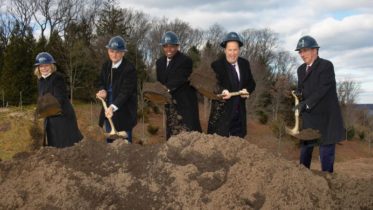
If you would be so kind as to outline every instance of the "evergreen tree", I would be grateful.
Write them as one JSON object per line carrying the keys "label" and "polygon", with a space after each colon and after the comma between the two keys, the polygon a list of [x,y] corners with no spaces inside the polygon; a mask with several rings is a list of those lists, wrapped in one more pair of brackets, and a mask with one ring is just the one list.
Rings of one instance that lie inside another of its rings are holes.
{"label": "evergreen tree", "polygon": [[[131,19],[131,12],[129,12],[125,18],[124,9],[118,9],[112,4],[108,3],[102,11],[99,16],[97,27],[97,33],[99,37],[108,39],[105,44],[106,45],[109,38],[115,35],[119,35],[123,37],[126,41],[128,51],[126,52],[125,57],[127,59],[135,66],[137,73],[139,89],[147,78],[146,70],[146,66],[144,60],[142,50],[138,49],[137,42],[137,37],[133,37],[131,31],[134,31],[134,28],[131,28],[131,24],[126,24],[126,18],[127,20]],[[105,49],[105,59],[107,54]],[[104,46],[101,47],[104,48]]]}
{"label": "evergreen tree", "polygon": [[127,28],[125,24],[125,20],[124,16],[123,11],[122,9],[117,9],[117,8],[114,4],[114,2],[108,2],[110,3],[106,3],[99,16],[99,19],[97,25],[97,34],[98,36],[102,36],[109,35],[109,36],[116,35],[121,35],[125,37],[129,37],[129,34],[126,34],[127,30]]}
{"label": "evergreen tree", "polygon": [[54,58],[56,62],[57,70],[65,74],[66,74],[66,70],[62,64],[66,61],[66,50],[64,46],[64,43],[62,39],[58,33],[58,31],[53,31],[45,48],[45,51],[49,52]]}
{"label": "evergreen tree", "polygon": [[29,27],[24,35],[21,34],[20,28],[17,23],[11,34],[9,44],[6,48],[4,54],[4,63],[2,72],[0,80],[1,88],[4,89],[7,101],[12,105],[18,105],[20,101],[20,93],[22,93],[22,103],[27,104],[34,103],[36,99],[36,78],[33,74],[33,68],[35,52],[34,53],[35,45],[35,41],[33,37],[32,32]]}
{"label": "evergreen tree", "polygon": [[201,54],[199,50],[198,50],[196,46],[193,46],[188,50],[187,55],[192,59],[193,63],[193,68],[195,68],[199,66],[201,59]]}

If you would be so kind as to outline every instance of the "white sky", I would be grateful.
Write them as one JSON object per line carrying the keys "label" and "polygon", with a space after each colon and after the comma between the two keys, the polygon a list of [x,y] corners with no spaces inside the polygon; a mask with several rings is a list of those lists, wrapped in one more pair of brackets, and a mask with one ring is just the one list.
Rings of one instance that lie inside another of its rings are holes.
{"label": "white sky", "polygon": [[248,28],[262,29],[268,28],[279,34],[282,49],[296,54],[294,50],[298,40],[303,35],[310,35],[315,38],[320,46],[320,57],[331,60],[334,64],[337,80],[351,79],[361,84],[361,91],[357,103],[373,103],[373,0],[367,0],[269,0],[195,0],[164,0],[160,1],[148,0],[118,0],[122,8],[131,8],[142,11],[153,17],[166,17],[170,19],[178,18],[191,24],[194,28],[207,29],[216,22],[229,31],[241,31]]}

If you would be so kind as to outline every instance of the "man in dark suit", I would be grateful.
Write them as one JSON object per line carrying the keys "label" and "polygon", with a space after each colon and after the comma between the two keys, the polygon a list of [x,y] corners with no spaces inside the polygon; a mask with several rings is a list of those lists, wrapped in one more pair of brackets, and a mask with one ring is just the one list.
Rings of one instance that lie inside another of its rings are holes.
{"label": "man in dark suit", "polygon": [[193,64],[190,58],[179,51],[180,42],[177,36],[174,32],[168,31],[163,36],[160,43],[163,49],[164,55],[156,61],[156,66],[157,80],[167,88],[172,97],[172,104],[165,104],[166,120],[166,139],[170,138],[171,135],[175,135],[182,131],[197,131],[201,132],[201,128],[199,118],[198,102],[197,99],[196,91],[189,83],[188,79],[192,71]]}
{"label": "man in dark suit", "polygon": [[310,36],[303,36],[298,42],[296,49],[304,62],[297,70],[298,82],[297,92],[302,99],[297,108],[300,110],[303,122],[302,129],[309,128],[319,130],[321,134],[320,140],[304,141],[301,142],[300,163],[310,169],[313,149],[315,145],[320,144],[320,158],[322,171],[333,172],[333,168],[335,156],[335,144],[345,139],[345,131],[336,90],[336,83],[334,69],[333,65],[330,61],[323,59],[318,56],[319,47],[315,39]]}
{"label": "man in dark suit", "polygon": [[[247,132],[246,126],[247,122],[245,101],[255,89],[256,84],[252,75],[249,61],[243,58],[239,57],[240,48],[243,44],[240,36],[235,32],[230,32],[225,37],[220,46],[224,48],[225,57],[213,62],[211,66],[216,75],[218,82],[218,86],[222,89],[223,100],[212,100],[211,109],[208,125],[208,133],[211,134],[215,133],[224,136],[238,136],[244,138]],[[240,96],[232,96],[230,92],[236,92],[239,91],[244,94]]]}
{"label": "man in dark suit", "polygon": [[[137,122],[137,76],[135,68],[128,60],[124,58],[125,54],[127,50],[125,40],[120,36],[116,36],[111,39],[106,47],[108,50],[109,60],[103,64],[99,82],[99,90],[96,95],[104,99],[108,105],[107,111],[101,110],[99,122],[99,126],[104,126],[109,133],[110,127],[106,118],[112,118],[116,130],[121,131],[126,131],[128,136],[127,140],[130,144],[132,141],[132,130]],[[107,139],[107,143],[111,143],[114,139]]]}

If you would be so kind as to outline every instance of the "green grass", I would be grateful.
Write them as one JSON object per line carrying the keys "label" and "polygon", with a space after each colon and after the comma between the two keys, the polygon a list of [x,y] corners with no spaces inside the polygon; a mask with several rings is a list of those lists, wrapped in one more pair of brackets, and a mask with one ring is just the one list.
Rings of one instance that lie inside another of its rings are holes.
{"label": "green grass", "polygon": [[29,129],[33,123],[33,119],[32,115],[33,111],[33,107],[23,107],[23,109],[17,108],[10,108],[6,110],[1,109],[0,120],[0,125],[7,125],[10,130],[0,131],[0,157],[2,160],[9,159],[15,154],[22,151],[29,151],[29,146],[31,142],[31,137],[29,131]]}
{"label": "green grass", "polygon": [[[31,150],[32,136],[31,138],[30,129],[33,124],[33,114],[35,109],[35,105],[31,105],[29,106],[25,106],[21,109],[17,107],[5,108],[0,108],[0,127],[2,126],[9,127],[8,124],[10,123],[10,130],[0,131],[0,159],[5,160],[12,158],[17,153]],[[100,104],[94,103],[84,104],[77,101],[74,106],[78,121],[78,125],[85,138],[93,140],[104,140],[102,129],[98,125],[98,116],[101,108]],[[41,126],[44,120],[38,120],[39,125]]]}

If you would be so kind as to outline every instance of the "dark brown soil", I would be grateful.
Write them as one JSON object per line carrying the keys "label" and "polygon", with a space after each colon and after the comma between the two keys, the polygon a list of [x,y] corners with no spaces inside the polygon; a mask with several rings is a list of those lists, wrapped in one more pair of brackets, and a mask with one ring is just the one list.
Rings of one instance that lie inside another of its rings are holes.
{"label": "dark brown soil", "polygon": [[163,144],[143,145],[135,144],[129,145],[120,140],[109,145],[101,142],[86,140],[72,147],[63,149],[43,148],[35,152],[18,154],[12,160],[0,161],[0,209],[137,209],[303,209],[373,209],[373,177],[370,173],[363,176],[350,176],[344,173],[325,174],[317,171],[309,170],[295,163],[274,155],[266,149],[262,149],[246,140],[235,138],[227,138],[193,132],[179,134]]}

